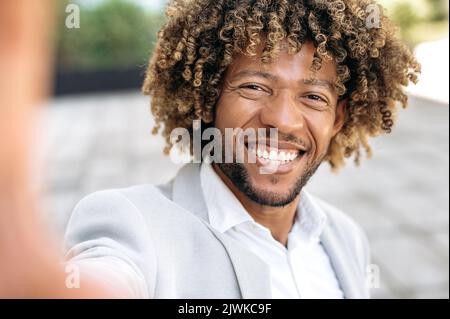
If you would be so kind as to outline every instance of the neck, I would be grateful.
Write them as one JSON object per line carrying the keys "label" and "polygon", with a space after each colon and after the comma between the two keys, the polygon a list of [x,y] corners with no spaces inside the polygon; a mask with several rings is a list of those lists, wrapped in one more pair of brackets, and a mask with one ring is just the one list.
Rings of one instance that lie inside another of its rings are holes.
{"label": "neck", "polygon": [[269,229],[274,239],[278,241],[285,246],[287,246],[288,234],[291,229],[294,222],[300,197],[299,194],[296,199],[286,206],[279,207],[267,206],[259,204],[251,200],[235,186],[231,180],[213,163],[213,168],[218,175],[237,198],[246,210],[253,218],[256,222]]}

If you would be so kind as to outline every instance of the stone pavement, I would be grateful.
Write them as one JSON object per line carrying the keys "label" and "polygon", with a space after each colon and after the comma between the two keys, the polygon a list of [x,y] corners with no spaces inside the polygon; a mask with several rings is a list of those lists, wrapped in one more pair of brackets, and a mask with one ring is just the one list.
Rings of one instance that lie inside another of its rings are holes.
{"label": "stone pavement", "polygon": [[[354,218],[364,229],[368,235],[372,250],[373,263],[379,266],[381,283],[379,288],[372,290],[374,298],[449,298],[449,106],[412,98],[410,108],[399,113],[399,123],[392,135],[372,140],[374,155],[372,160],[363,160],[361,167],[357,168],[351,162],[339,175],[333,175],[325,163],[306,187],[313,193],[327,200]],[[46,208],[57,231],[61,232],[75,203],[88,193],[105,188],[122,187],[140,183],[159,183],[169,180],[179,168],[162,154],[163,143],[162,138],[152,136],[150,132],[153,122],[148,110],[148,99],[136,91],[56,98],[44,112],[43,142],[47,160],[46,164],[48,192]]]}

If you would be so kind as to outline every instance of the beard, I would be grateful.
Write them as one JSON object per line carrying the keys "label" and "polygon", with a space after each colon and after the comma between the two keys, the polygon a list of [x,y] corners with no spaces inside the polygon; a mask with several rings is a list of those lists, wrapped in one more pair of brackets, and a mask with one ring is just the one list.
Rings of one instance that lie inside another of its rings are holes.
{"label": "beard", "polygon": [[297,178],[292,187],[284,194],[279,194],[258,188],[251,180],[250,176],[246,167],[241,163],[215,163],[224,174],[233,183],[236,188],[251,200],[256,203],[264,206],[279,207],[285,206],[293,202],[300,193],[303,188],[314,174],[322,162],[325,155],[308,166],[305,172]]}

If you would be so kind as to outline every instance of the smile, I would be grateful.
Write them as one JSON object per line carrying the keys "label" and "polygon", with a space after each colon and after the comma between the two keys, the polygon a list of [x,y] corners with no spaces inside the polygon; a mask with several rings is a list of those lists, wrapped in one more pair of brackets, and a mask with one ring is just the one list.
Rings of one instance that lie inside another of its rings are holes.
{"label": "smile", "polygon": [[298,149],[280,148],[275,148],[263,144],[251,145],[253,146],[248,145],[248,152],[256,158],[256,163],[260,166],[267,166],[278,167],[276,173],[286,173],[293,169],[306,152],[306,151]]}

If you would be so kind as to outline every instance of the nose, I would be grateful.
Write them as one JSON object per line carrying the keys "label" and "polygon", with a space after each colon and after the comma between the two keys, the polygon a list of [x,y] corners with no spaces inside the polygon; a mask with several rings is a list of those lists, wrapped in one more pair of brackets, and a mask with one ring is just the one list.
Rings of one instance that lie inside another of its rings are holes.
{"label": "nose", "polygon": [[277,96],[273,96],[271,100],[261,109],[260,115],[260,119],[263,126],[277,128],[280,133],[289,134],[294,134],[303,129],[306,124],[305,119],[300,107],[296,103],[295,99],[288,91],[280,92]]}

